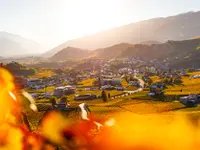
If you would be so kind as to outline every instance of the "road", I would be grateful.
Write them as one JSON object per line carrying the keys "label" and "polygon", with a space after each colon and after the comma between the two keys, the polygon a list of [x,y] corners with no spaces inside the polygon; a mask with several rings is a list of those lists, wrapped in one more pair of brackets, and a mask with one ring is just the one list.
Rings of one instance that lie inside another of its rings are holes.
{"label": "road", "polygon": [[130,91],[124,91],[124,92],[129,94],[133,94],[137,92],[143,91],[144,86],[145,82],[141,79],[140,80],[137,76],[133,77],[139,81],[140,88],[136,89],[138,90]]}

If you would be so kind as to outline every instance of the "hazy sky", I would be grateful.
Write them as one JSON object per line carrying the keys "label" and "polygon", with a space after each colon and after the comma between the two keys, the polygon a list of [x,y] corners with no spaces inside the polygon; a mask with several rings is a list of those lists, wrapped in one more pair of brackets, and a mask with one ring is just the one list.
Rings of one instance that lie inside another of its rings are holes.
{"label": "hazy sky", "polygon": [[200,10],[200,0],[0,0],[0,31],[5,31],[20,35],[27,38],[32,39],[44,45],[49,48],[51,48],[68,40],[97,32],[114,27],[146,19],[157,17],[161,17],[173,15],[180,13],[191,11],[196,11]]}

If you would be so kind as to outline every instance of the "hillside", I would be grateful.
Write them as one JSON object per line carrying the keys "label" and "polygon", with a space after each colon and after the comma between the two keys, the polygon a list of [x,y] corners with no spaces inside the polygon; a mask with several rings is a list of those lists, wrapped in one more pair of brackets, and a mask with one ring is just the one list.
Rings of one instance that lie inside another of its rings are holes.
{"label": "hillside", "polygon": [[175,58],[177,57],[182,58],[191,57],[195,57],[200,54],[200,50],[199,52],[198,47],[200,44],[200,39],[197,39],[193,40],[175,41],[168,41],[164,43],[160,44],[147,45],[141,44],[137,44],[133,47],[130,47],[124,51],[119,55],[120,58],[127,57],[144,57],[150,59],[160,59],[160,60],[168,58]]}
{"label": "hillside", "polygon": [[126,43],[119,43],[121,44],[114,45],[110,47],[99,49],[95,50],[90,53],[90,57],[94,57],[105,58],[114,58],[118,56],[125,50],[130,47],[133,47],[134,45]]}
{"label": "hillside", "polygon": [[151,40],[147,41],[143,41],[139,43],[142,44],[149,45],[156,44],[161,44],[161,42],[156,41],[152,41]]}
{"label": "hillside", "polygon": [[121,58],[138,57],[142,58],[146,60],[151,60],[156,59],[161,61],[165,60],[169,62],[172,67],[187,67],[196,66],[194,65],[200,66],[200,39],[196,38],[194,39],[179,41],[168,41],[164,43],[156,44],[134,44],[136,45],[126,43],[122,43],[105,48],[99,49],[92,51],[85,50],[77,48],[69,47],[66,48],[56,54],[52,57],[50,59],[54,61],[61,61],[69,59],[78,58],[104,58],[108,59],[117,58]]}
{"label": "hillside", "polygon": [[[122,43],[118,44],[108,47],[95,50],[91,52],[89,57],[107,58],[114,58],[120,55],[122,52],[130,47],[134,47],[135,45],[127,43]],[[141,42],[141,44],[146,45],[158,44],[161,42],[153,41],[143,41],[145,42]]]}
{"label": "hillside", "polygon": [[5,32],[0,32],[0,46],[1,56],[9,57],[14,56],[22,56],[34,54],[41,53],[41,50],[45,51],[44,50],[44,48],[39,44],[34,41],[27,39],[24,38],[20,36]]}
{"label": "hillside", "polygon": [[128,48],[119,55],[118,58],[137,57],[145,58],[146,59],[151,60],[155,59],[162,60],[169,60],[171,65],[178,66],[187,66],[191,65],[200,64],[199,62],[200,58],[200,48],[199,50],[200,43],[200,39],[194,39],[194,40],[174,41],[169,41],[165,43],[160,44],[146,45],[141,44],[137,44],[133,47],[130,47]]}
{"label": "hillside", "polygon": [[68,47],[60,51],[51,57],[50,59],[54,61],[63,61],[69,59],[83,58],[88,57],[89,53],[89,51],[87,50],[76,48],[72,47]]}
{"label": "hillside", "polygon": [[125,43],[132,43],[134,44],[149,40],[154,41],[165,42],[168,40],[182,40],[189,39],[196,36],[200,35],[200,29],[199,31],[200,25],[200,12],[191,12],[187,13],[174,16],[172,16],[164,18],[158,18],[142,21],[135,23],[130,24],[109,30],[92,35],[68,41],[47,52],[45,55],[52,55],[66,47],[69,46],[77,47],[85,49],[95,49],[108,47],[116,44],[124,42]]}

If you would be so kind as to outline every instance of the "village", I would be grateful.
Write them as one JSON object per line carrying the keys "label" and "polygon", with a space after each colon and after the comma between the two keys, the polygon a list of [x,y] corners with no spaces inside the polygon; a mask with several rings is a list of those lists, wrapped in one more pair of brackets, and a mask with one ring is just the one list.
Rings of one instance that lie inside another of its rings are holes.
{"label": "village", "polygon": [[[187,106],[196,106],[199,101],[199,98],[194,99],[194,97],[190,100],[191,94],[198,94],[200,93],[197,89],[189,91],[184,85],[184,80],[189,80],[190,84],[193,84],[200,76],[198,73],[198,68],[186,69],[175,69],[169,68],[169,63],[166,63],[166,60],[161,62],[157,60],[147,61],[137,58],[131,58],[129,59],[111,59],[107,60],[103,59],[88,59],[83,61],[73,68],[67,69],[44,69],[40,68],[35,75],[23,77],[23,80],[18,80],[19,84],[34,98],[39,107],[45,103],[45,109],[47,104],[49,108],[53,99],[58,103],[65,103],[65,107],[68,107],[68,103],[72,104],[77,103],[85,102],[89,104],[105,102],[109,103],[118,99],[125,100],[143,99],[154,100],[164,102],[177,100],[181,103]],[[64,96],[65,102],[60,102]],[[197,74],[193,74],[193,72],[197,72]],[[143,96],[135,96],[140,94]],[[16,65],[13,61],[9,66],[13,63]],[[184,96],[190,96],[189,98]]]}

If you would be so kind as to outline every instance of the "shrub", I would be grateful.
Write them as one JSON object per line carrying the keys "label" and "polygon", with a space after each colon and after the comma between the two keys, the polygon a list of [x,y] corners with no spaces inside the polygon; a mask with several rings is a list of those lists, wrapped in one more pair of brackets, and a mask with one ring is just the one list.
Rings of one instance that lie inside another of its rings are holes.
{"label": "shrub", "polygon": [[102,95],[103,102],[107,102],[107,96],[105,91],[103,90],[101,95]]}

